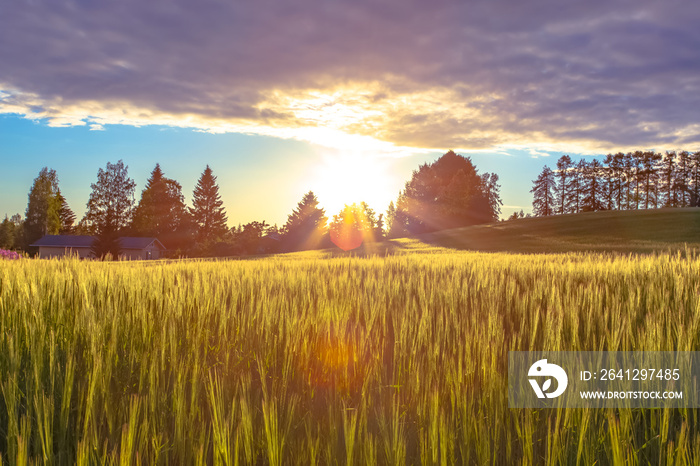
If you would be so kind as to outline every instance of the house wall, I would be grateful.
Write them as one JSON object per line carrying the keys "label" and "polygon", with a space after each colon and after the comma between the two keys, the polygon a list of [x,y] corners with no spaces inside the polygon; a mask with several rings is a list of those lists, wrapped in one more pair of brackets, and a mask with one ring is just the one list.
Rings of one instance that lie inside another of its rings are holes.
{"label": "house wall", "polygon": [[62,257],[68,255],[77,255],[81,259],[94,257],[91,252],[90,248],[75,248],[57,247],[53,247],[39,246],[39,258],[45,258]]}
{"label": "house wall", "polygon": [[121,260],[143,260],[160,259],[160,248],[153,244],[143,249],[122,249],[120,256]]}

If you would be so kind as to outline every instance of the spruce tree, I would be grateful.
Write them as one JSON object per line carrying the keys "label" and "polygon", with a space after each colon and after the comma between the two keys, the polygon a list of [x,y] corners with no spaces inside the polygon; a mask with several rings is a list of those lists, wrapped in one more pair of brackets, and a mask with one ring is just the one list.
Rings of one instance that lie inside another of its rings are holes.
{"label": "spruce tree", "polygon": [[303,197],[294,210],[289,216],[284,228],[283,242],[286,250],[299,250],[312,249],[322,246],[327,230],[327,220],[324,209],[318,208],[319,202],[313,191],[309,191]]}
{"label": "spruce tree", "polygon": [[530,192],[533,193],[533,212],[535,216],[549,216],[555,214],[555,199],[554,194],[556,191],[556,184],[554,172],[547,166],[545,166],[537,179],[533,181],[534,185]]}
{"label": "spruce tree", "polygon": [[59,190],[56,195],[56,203],[59,207],[58,213],[59,221],[59,233],[62,235],[69,235],[73,233],[73,225],[75,221],[76,217],[73,211],[69,207],[65,198]]}
{"label": "spruce tree", "polygon": [[177,181],[165,177],[158,163],[152,172],[142,193],[140,202],[134,210],[133,218],[130,229],[133,235],[156,237],[169,249],[185,249],[190,241],[191,223],[191,218],[184,201],[184,197],[181,192],[181,186]]}
{"label": "spruce tree", "polygon": [[216,182],[217,177],[213,175],[211,168],[207,165],[198,182],[194,190],[193,197],[193,206],[190,211],[197,230],[197,238],[200,243],[204,244],[208,244],[222,240],[228,231],[227,222],[227,218],[219,192],[219,188]]}

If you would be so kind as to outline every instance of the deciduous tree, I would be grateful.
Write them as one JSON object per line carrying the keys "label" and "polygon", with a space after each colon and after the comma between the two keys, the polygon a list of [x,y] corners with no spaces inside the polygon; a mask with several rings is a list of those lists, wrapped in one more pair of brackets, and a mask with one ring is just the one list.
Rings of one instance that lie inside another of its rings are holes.
{"label": "deciduous tree", "polygon": [[93,253],[98,257],[102,257],[109,253],[115,258],[119,257],[120,249],[118,236],[130,223],[133,210],[135,183],[128,175],[128,166],[124,165],[123,161],[119,160],[116,164],[107,163],[106,169],[99,169],[96,182],[91,185],[92,190],[87,206],[86,214],[81,222],[86,230],[98,237],[93,248]]}
{"label": "deciduous tree", "polygon": [[27,245],[31,244],[43,236],[49,234],[58,234],[60,230],[60,220],[59,215],[60,205],[57,201],[57,195],[59,191],[58,184],[58,178],[55,170],[43,167],[34,181],[28,196],[28,203],[25,215],[24,228]]}
{"label": "deciduous tree", "polygon": [[406,184],[397,201],[392,221],[392,230],[399,226],[403,226],[408,233],[417,234],[436,230],[489,222],[499,217],[500,203],[498,177],[490,174],[480,177],[470,158],[461,156],[450,150],[432,164],[424,164],[414,171],[411,178]]}

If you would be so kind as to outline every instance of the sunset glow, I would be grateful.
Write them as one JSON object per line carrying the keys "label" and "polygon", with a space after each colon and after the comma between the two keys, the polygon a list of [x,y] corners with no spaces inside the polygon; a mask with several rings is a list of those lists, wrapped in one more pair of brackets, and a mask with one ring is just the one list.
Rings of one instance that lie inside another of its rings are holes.
{"label": "sunset glow", "polygon": [[347,204],[365,202],[378,212],[383,212],[391,201],[398,193],[392,189],[395,185],[394,175],[389,170],[389,159],[355,152],[349,153],[327,155],[321,164],[315,168],[311,184],[329,218],[336,214]]}

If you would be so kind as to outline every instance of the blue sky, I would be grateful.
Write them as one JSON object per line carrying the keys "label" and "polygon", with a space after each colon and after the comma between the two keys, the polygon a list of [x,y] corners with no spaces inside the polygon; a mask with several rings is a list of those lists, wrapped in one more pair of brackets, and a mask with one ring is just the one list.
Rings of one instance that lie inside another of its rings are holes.
{"label": "blue sky", "polygon": [[24,212],[29,185],[43,165],[56,169],[71,207],[81,215],[98,168],[123,158],[140,190],[156,162],[182,185],[186,198],[207,162],[218,176],[231,224],[261,219],[282,224],[305,190],[313,189],[332,215],[343,202],[365,201],[381,212],[420,163],[433,160],[449,149],[471,156],[480,171],[495,172],[501,177],[504,216],[530,205],[530,184],[545,163],[552,165],[561,153],[593,155],[640,149],[697,151],[700,147],[700,3],[682,0],[499,1],[319,0],[240,2],[170,0],[103,2],[37,0],[4,4],[0,16],[0,126],[0,215]]}
{"label": "blue sky", "polygon": [[[86,126],[54,128],[41,121],[31,121],[15,115],[2,115],[0,119],[0,134],[3,142],[0,155],[4,169],[0,173],[0,215],[24,214],[29,188],[42,167],[47,166],[57,171],[61,189],[75,213],[82,214],[98,169],[121,158],[129,167],[129,174],[137,182],[136,201],[154,165],[159,162],[166,175],[181,183],[187,203],[191,202],[192,191],[204,167],[209,164],[217,175],[221,194],[232,226],[255,220],[281,224],[307,190],[316,190],[322,204],[329,204],[324,197],[324,183],[319,183],[317,168],[324,165],[324,156],[334,158],[338,151],[305,142],[255,135],[202,133],[189,129],[154,126],[140,127],[110,125],[100,131],[92,131]],[[493,153],[468,153],[481,172],[496,172],[501,178],[504,216],[519,208],[529,209],[529,184],[549,158],[533,158],[531,154],[513,150],[513,154]],[[435,161],[442,151],[399,157],[383,157],[382,162],[390,167],[385,169],[388,196],[369,203],[378,212],[384,212],[389,201],[394,199],[413,170],[423,163]],[[355,194],[349,193],[348,202],[364,200],[363,191],[359,186]],[[331,206],[330,213],[338,213]],[[372,165],[362,169],[372,170]]]}

